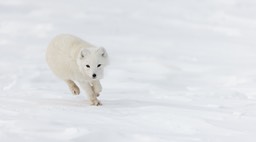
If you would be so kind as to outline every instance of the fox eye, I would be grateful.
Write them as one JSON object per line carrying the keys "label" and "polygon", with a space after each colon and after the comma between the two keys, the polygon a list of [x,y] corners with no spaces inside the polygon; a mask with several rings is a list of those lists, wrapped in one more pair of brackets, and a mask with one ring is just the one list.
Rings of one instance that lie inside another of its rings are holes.
{"label": "fox eye", "polygon": [[90,65],[86,65],[87,68],[90,68]]}
{"label": "fox eye", "polygon": [[100,67],[102,65],[100,64],[99,63],[97,67]]}

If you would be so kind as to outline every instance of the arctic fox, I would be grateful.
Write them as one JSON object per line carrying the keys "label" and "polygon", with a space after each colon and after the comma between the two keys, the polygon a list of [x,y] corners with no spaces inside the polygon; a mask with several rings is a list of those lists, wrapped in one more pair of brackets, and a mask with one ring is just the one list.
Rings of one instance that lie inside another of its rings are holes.
{"label": "arctic fox", "polygon": [[57,36],[50,42],[46,52],[46,59],[49,66],[53,73],[62,80],[65,81],[71,91],[73,95],[79,95],[80,91],[79,87],[77,86],[75,82],[79,83],[81,87],[85,90],[89,97],[90,104],[98,106],[102,104],[97,98],[102,90],[102,88],[99,80],[103,78],[103,71],[104,67],[108,64],[108,56],[106,50],[103,48],[96,47],[89,43],[75,36],[66,34],[62,34]]}

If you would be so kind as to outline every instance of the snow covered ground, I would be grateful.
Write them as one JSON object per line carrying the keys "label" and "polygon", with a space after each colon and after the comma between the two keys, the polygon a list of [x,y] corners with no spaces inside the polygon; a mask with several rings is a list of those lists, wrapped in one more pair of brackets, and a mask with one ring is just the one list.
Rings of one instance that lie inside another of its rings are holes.
{"label": "snow covered ground", "polygon": [[[24,0],[0,0],[0,142],[127,142],[256,142],[256,53],[256,2],[252,0],[145,0],[91,0],[46,0],[42,1]],[[44,56],[48,42],[58,33],[68,33],[76,35],[96,45],[105,47],[108,51],[111,58],[111,62],[102,81],[104,89],[100,99],[104,105],[99,107],[89,106],[84,92],[79,96],[72,96],[66,85],[55,77],[47,67]]]}

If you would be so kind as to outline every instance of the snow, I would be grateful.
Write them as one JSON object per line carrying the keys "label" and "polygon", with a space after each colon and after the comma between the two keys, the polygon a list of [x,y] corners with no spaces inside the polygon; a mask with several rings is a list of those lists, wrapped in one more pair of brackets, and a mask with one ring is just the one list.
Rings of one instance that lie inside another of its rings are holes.
{"label": "snow", "polygon": [[[101,141],[108,142],[183,142],[255,142],[256,120],[256,45],[255,41],[256,27],[256,2],[252,0],[210,0],[200,1],[176,0],[172,1],[164,0],[131,0],[127,1],[111,0],[106,1],[102,0],[77,0],[73,1],[63,0],[45,1],[21,0],[1,0],[0,5],[0,136],[0,142],[79,142],[90,141],[97,142]],[[54,36],[61,33],[69,33],[80,37],[96,45],[105,47],[110,55],[111,63],[106,70],[102,84],[104,89],[100,97],[103,106],[97,107],[89,105],[84,91],[80,96],[72,96],[66,84],[55,77],[48,68],[44,58],[47,45]]]}

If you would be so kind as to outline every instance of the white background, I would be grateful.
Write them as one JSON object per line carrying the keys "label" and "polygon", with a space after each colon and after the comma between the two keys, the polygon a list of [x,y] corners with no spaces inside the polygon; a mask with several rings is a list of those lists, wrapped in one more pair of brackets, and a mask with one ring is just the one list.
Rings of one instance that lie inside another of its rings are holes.
{"label": "white background", "polygon": [[[256,2],[252,0],[128,0],[45,0],[41,1],[27,0],[0,0],[0,142],[127,142],[256,142],[256,54]],[[106,48],[111,60],[110,64],[106,69],[105,77],[102,81],[103,89],[100,99],[104,106],[97,107],[88,105],[86,95],[83,91],[80,96],[72,96],[66,84],[54,76],[48,68],[44,58],[46,49],[49,42],[54,36],[61,33],[69,33],[80,37],[97,46],[102,46]]]}

